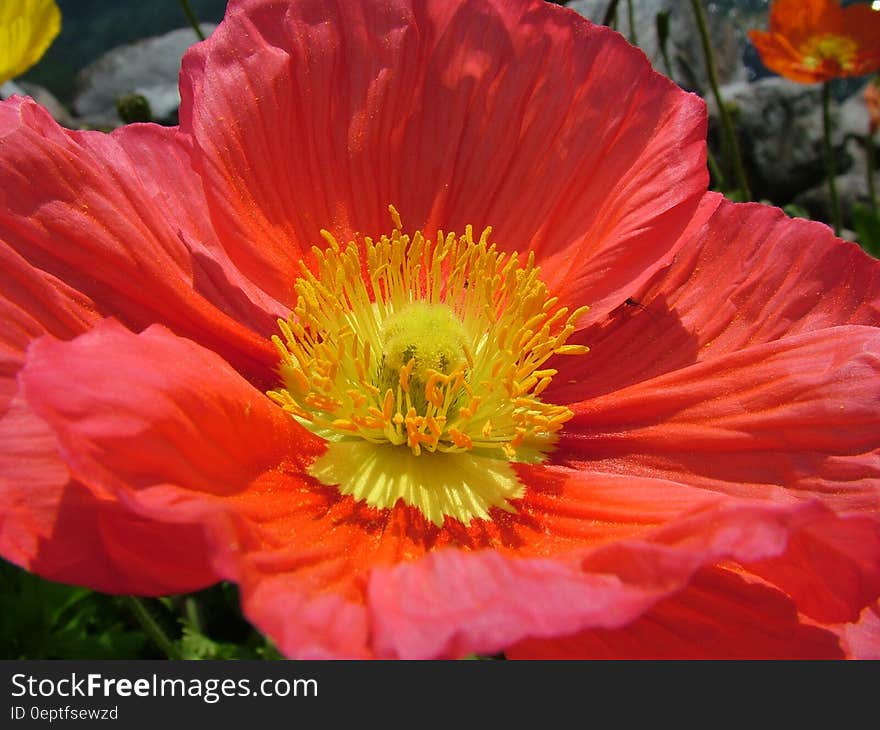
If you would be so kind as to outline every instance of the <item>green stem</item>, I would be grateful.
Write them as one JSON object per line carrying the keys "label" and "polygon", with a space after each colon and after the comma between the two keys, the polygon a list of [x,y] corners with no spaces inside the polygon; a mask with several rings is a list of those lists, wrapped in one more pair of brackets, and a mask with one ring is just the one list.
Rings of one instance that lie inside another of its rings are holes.
{"label": "green stem", "polygon": [[630,34],[630,41],[634,46],[638,46],[638,39],[635,20],[633,4],[633,0],[627,0],[627,5],[628,19]]}
{"label": "green stem", "polygon": [[201,619],[201,612],[200,612],[197,600],[192,596],[187,596],[184,601],[184,610],[187,621],[192,628],[197,632],[201,634],[203,633],[203,627]]}
{"label": "green stem", "polygon": [[710,172],[715,181],[717,188],[721,190],[726,190],[726,181],[723,173],[712,151],[707,146],[707,161]]}
{"label": "green stem", "polygon": [[671,79],[673,78],[672,69],[668,53],[669,19],[669,13],[666,11],[660,11],[655,17],[655,24],[659,47],[664,64],[666,75]]}
{"label": "green stem", "polygon": [[716,66],[709,35],[704,11],[700,0],[690,0],[697,23],[706,64],[707,74],[719,113],[725,146],[731,156],[738,187],[742,191],[745,200],[751,200],[751,193],[741,156],[738,141],[729,112],[723,102],[719,86]]}
{"label": "green stem", "polygon": [[166,634],[147,609],[142,599],[132,596],[124,596],[123,599],[146,634],[165,655],[168,659],[179,660],[183,658],[174,643]]}
{"label": "green stem", "polygon": [[873,142],[873,138],[870,134],[866,137],[865,146],[867,183],[869,199],[869,204],[872,212],[876,215],[878,208],[874,177],[876,166],[875,148]]}
{"label": "green stem", "polygon": [[200,41],[204,41],[205,37],[200,27],[197,19],[189,3],[189,0],[180,0],[180,3],[185,14],[196,35]]}
{"label": "green stem", "polygon": [[609,4],[601,24],[607,26],[611,26],[612,21],[616,19],[617,7],[619,3],[619,0],[610,0]]}
{"label": "green stem", "polygon": [[673,78],[672,73],[672,69],[670,61],[666,47],[662,45],[661,50],[661,54],[666,72],[667,77],[671,79]]}
{"label": "green stem", "polygon": [[835,234],[839,235],[841,230],[841,219],[838,195],[836,185],[836,163],[832,143],[832,127],[830,111],[831,89],[830,81],[823,84],[822,105],[823,112],[824,144],[828,183],[831,202],[832,218]]}

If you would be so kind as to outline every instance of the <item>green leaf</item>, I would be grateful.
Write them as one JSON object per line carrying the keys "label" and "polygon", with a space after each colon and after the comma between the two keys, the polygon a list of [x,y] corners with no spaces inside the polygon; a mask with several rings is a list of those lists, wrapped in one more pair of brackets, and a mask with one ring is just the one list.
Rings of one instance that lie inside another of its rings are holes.
{"label": "green leaf", "polygon": [[809,220],[810,216],[807,210],[797,204],[791,203],[784,206],[782,209],[788,216],[807,219]]}
{"label": "green leaf", "polygon": [[0,560],[0,657],[19,659],[106,659],[141,658],[145,644],[145,636],[130,629],[126,614],[113,597],[101,595],[85,589],[47,581]]}
{"label": "green leaf", "polygon": [[853,206],[852,219],[858,242],[863,249],[876,258],[880,258],[880,212],[868,206],[857,204]]}

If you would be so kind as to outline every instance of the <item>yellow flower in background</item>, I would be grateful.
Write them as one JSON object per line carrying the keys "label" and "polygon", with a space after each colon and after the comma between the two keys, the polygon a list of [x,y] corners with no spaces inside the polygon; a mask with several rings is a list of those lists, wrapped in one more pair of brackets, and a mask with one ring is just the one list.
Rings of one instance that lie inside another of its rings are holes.
{"label": "yellow flower in background", "polygon": [[5,82],[22,74],[39,61],[60,31],[61,25],[61,13],[54,0],[0,0],[0,85]]}

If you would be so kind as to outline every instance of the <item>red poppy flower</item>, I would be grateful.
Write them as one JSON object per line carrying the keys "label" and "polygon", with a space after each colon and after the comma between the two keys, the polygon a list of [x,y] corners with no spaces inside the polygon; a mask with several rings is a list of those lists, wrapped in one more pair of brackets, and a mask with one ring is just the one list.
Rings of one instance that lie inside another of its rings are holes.
{"label": "red poppy flower", "polygon": [[510,656],[747,656],[838,657],[875,647],[869,615],[880,591],[879,265],[819,224],[789,220],[776,210],[706,195],[705,105],[658,74],[620,36],[563,8],[530,0],[327,2],[232,1],[221,27],[183,59],[180,129],[133,124],[110,134],[63,131],[33,102],[18,98],[0,105],[2,367],[0,553],[43,576],[113,592],[156,594],[193,590],[222,579],[239,582],[245,614],[289,655],[300,657],[452,657],[507,649]]}
{"label": "red poppy flower", "polygon": [[751,30],[749,35],[763,62],[769,69],[793,81],[804,83],[824,82],[835,78],[861,76],[880,69],[880,13],[866,4],[853,4],[843,8],[837,0],[774,0],[770,8],[769,32]]}

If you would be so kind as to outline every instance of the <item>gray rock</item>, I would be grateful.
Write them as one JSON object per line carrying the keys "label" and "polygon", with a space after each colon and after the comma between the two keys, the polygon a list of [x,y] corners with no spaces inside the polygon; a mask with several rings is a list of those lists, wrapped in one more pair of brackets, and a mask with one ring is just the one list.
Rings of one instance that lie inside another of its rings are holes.
{"label": "gray rock", "polygon": [[[846,142],[846,151],[852,162],[851,167],[844,173],[835,178],[836,187],[842,215],[844,221],[849,220],[854,204],[868,205],[869,201],[867,175],[866,157],[862,140],[851,136]],[[794,202],[807,210],[813,218],[831,222],[831,199],[827,181],[823,181],[798,195]],[[880,190],[880,175],[875,169],[874,174],[875,189]]]}
{"label": "gray rock", "polygon": [[868,133],[869,125],[869,114],[864,100],[863,93],[864,89],[861,89],[843,102],[840,107],[839,129],[842,135],[847,136],[863,137]]}
{"label": "gray rock", "polygon": [[5,99],[17,94],[22,95],[25,93],[19,84],[11,80],[0,85],[0,99]]}
{"label": "gray rock", "polygon": [[[671,66],[671,77],[684,88],[706,94],[709,86],[698,28],[690,3],[683,0],[633,0],[633,11],[638,43],[657,70],[667,73],[661,53],[657,34],[656,17],[659,12],[669,12],[669,37],[667,48]],[[749,71],[743,62],[743,54],[747,43],[746,30],[752,27],[758,27],[764,22],[762,14],[747,14],[737,10],[723,12],[713,2],[707,6],[707,19],[714,50],[719,80],[722,84],[749,78]],[[601,22],[609,5],[609,0],[576,0],[567,6],[595,22]],[[616,28],[628,39],[632,39],[626,2],[618,3]]]}
{"label": "gray rock", "polygon": [[[798,194],[818,184],[825,176],[821,95],[821,86],[797,84],[779,77],[770,77],[752,83],[740,82],[722,87],[722,97],[734,121],[754,199],[766,198],[779,205],[788,203]],[[844,137],[837,123],[839,108],[835,103],[832,107],[832,120],[835,125],[834,144],[838,154],[838,170],[845,171],[851,162],[841,151]],[[710,98],[708,102],[714,140],[718,139],[719,120],[714,100]]]}
{"label": "gray rock", "polygon": [[55,120],[60,124],[73,129],[78,126],[68,110],[49,90],[42,86],[24,81],[9,81],[0,86],[0,99],[5,99],[13,95],[29,96],[42,106],[46,108]]}
{"label": "gray rock", "polygon": [[[80,72],[77,77],[78,92],[73,101],[73,109],[84,124],[97,127],[116,127],[123,123],[117,114],[116,103],[119,98],[131,94],[140,94],[146,98],[157,122],[175,123],[179,104],[178,77],[183,53],[198,40],[192,28],[186,27],[162,35],[112,49]],[[208,36],[216,26],[202,23],[202,32]]]}
{"label": "gray rock", "polygon": [[23,93],[33,98],[37,103],[46,108],[55,120],[60,124],[69,128],[77,128],[78,124],[70,112],[49,90],[42,86],[23,81],[17,82],[21,88]]}

